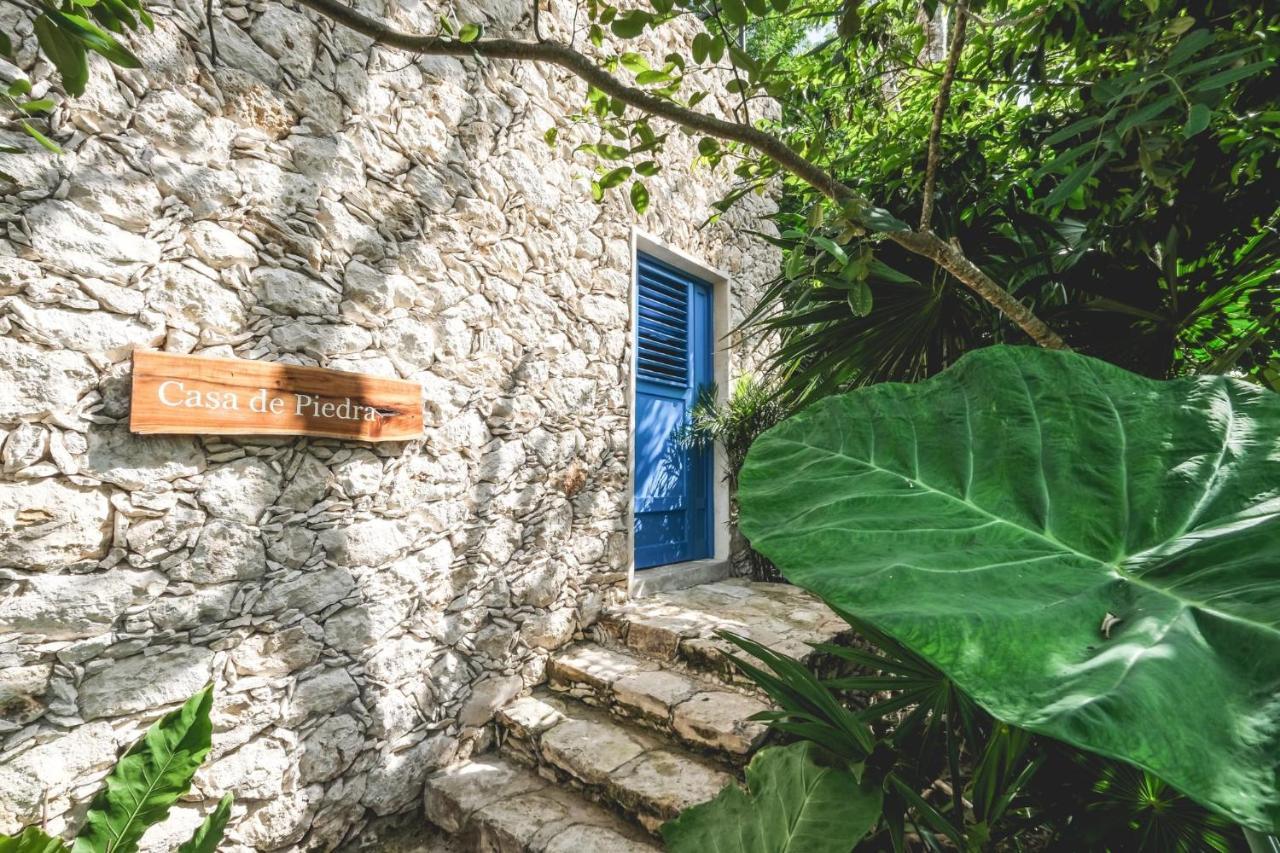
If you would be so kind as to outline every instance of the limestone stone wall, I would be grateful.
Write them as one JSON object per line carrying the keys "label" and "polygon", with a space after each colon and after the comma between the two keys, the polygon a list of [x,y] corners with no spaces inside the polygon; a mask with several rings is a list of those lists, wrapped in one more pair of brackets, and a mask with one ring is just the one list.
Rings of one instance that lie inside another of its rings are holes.
{"label": "limestone stone wall", "polygon": [[[741,231],[771,201],[751,196],[742,211],[699,230],[727,179],[690,168],[693,144],[674,131],[668,172],[651,182],[652,211],[637,220],[619,194],[597,206],[587,192],[592,163],[570,153],[590,132],[563,122],[556,151],[542,141],[545,130],[582,102],[582,86],[553,68],[412,56],[382,49],[276,0],[215,2],[218,64],[212,64],[200,0],[156,6],[157,31],[138,47],[146,68],[123,73],[95,60],[89,92],[54,118],[66,155],[45,155],[11,132],[0,135],[31,153],[0,155],[0,472],[0,833],[46,817],[53,832],[66,831],[121,749],[162,712],[213,679],[217,688],[215,747],[192,795],[144,848],[171,851],[224,791],[237,796],[228,849],[329,850],[373,816],[416,808],[425,774],[480,747],[494,708],[542,679],[546,651],[567,642],[626,588],[630,230],[633,224],[733,275],[739,306],[777,266],[773,251]],[[421,381],[428,427],[422,441],[376,445],[300,439],[136,437],[127,432],[129,355],[134,347],[307,364]],[[458,0],[458,18],[510,29],[526,8],[513,0]],[[361,2],[408,29],[430,30],[442,7]],[[547,25],[563,32],[573,8],[556,1]],[[30,25],[17,61],[32,72]]]}

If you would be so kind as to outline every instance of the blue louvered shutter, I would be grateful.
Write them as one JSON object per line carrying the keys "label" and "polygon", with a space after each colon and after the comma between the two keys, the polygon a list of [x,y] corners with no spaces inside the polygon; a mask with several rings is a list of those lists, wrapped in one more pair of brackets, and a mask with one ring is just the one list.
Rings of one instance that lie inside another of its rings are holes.
{"label": "blue louvered shutter", "polygon": [[711,557],[713,537],[711,530],[711,459],[709,451],[686,447],[678,438],[700,390],[710,383],[712,374],[711,336],[712,332],[711,285],[645,255],[639,255],[637,285],[635,484],[635,555],[638,568]]}
{"label": "blue louvered shutter", "polygon": [[638,293],[639,304],[638,311],[639,332],[638,337],[638,378],[683,388],[689,381],[689,295],[687,286],[658,276],[642,256]]}

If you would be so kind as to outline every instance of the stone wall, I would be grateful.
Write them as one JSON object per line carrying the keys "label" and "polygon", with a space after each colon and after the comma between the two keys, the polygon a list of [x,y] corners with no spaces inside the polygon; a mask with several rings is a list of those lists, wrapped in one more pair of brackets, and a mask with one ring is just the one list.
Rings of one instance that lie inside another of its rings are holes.
{"label": "stone wall", "polygon": [[[561,72],[528,65],[411,57],[381,48],[279,2],[225,0],[215,25],[219,62],[211,66],[201,1],[157,7],[157,32],[139,45],[145,69],[121,73],[95,60],[89,92],[54,118],[66,155],[1,155],[5,239],[0,241],[0,833],[48,816],[51,831],[67,831],[121,748],[161,713],[212,679],[217,688],[215,747],[191,797],[143,846],[170,851],[224,791],[237,796],[228,849],[330,849],[371,817],[416,808],[425,774],[480,747],[493,709],[542,678],[545,655],[590,624],[602,605],[626,593],[630,230],[633,224],[733,275],[740,306],[777,265],[772,251],[740,231],[770,200],[751,196],[742,212],[699,230],[726,178],[689,170],[693,142],[674,133],[668,172],[651,182],[652,211],[637,221],[619,194],[596,206],[587,193],[592,164],[570,154],[587,130],[563,123],[556,151],[543,142],[544,131],[582,102],[582,86]],[[133,437],[127,430],[130,351],[139,347],[315,365],[421,381],[428,427],[422,441],[368,446],[329,440]],[[509,0],[458,2],[458,18],[511,25],[525,7]],[[428,31],[440,9],[395,2],[394,22]],[[555,6],[548,25],[563,30],[572,8]],[[18,63],[32,71],[30,24]]]}

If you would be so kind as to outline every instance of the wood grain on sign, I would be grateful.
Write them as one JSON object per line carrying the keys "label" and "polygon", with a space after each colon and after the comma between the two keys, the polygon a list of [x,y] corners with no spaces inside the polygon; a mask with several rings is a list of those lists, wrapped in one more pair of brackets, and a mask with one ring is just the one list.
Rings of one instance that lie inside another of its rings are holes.
{"label": "wood grain on sign", "polygon": [[235,359],[213,358],[138,350],[134,351],[130,429],[135,433],[307,435],[368,441],[410,440],[421,436],[423,428],[421,387],[418,383],[326,369]]}

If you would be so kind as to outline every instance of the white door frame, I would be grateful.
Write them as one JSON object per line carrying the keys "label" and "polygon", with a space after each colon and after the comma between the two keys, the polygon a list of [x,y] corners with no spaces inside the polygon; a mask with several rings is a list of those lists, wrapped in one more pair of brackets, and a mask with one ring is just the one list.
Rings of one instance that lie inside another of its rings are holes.
{"label": "white door frame", "polygon": [[635,566],[634,523],[636,385],[638,345],[638,254],[643,253],[709,283],[712,288],[713,322],[713,375],[720,403],[727,398],[730,382],[729,354],[727,342],[733,297],[731,276],[665,243],[655,236],[634,227],[631,232],[629,313],[628,450],[626,533],[628,588],[632,596],[642,596],[648,592],[679,588],[729,576],[731,572],[730,560],[729,493],[726,479],[727,461],[723,447],[717,443],[713,453],[713,555],[710,559],[650,568],[637,573]]}

